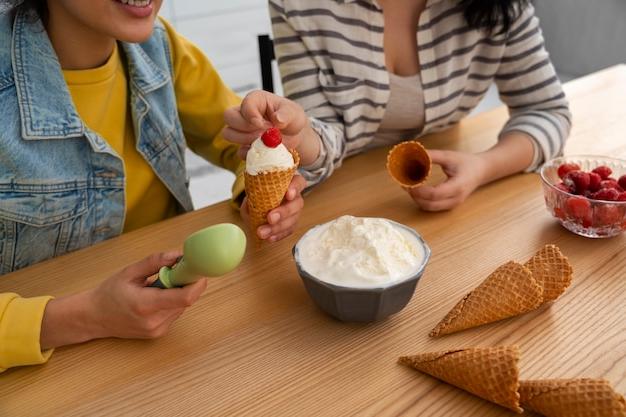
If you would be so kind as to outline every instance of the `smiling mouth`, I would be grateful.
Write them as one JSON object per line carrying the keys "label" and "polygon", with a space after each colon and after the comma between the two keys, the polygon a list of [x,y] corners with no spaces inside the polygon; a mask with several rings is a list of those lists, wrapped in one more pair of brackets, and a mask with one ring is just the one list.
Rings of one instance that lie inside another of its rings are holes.
{"label": "smiling mouth", "polygon": [[152,2],[152,0],[115,0],[118,2],[129,6],[138,7],[145,7],[149,6]]}

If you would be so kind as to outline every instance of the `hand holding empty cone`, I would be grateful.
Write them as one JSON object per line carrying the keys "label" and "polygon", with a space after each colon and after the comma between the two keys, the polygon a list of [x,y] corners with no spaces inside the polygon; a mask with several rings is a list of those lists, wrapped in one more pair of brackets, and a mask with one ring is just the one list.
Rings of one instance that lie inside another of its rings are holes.
{"label": "hand holding empty cone", "polygon": [[429,150],[428,152],[433,164],[440,165],[447,179],[436,185],[424,185],[407,189],[408,193],[422,210],[433,211],[449,210],[460,204],[477,188],[485,183],[485,160],[478,155],[462,152],[438,150]]}

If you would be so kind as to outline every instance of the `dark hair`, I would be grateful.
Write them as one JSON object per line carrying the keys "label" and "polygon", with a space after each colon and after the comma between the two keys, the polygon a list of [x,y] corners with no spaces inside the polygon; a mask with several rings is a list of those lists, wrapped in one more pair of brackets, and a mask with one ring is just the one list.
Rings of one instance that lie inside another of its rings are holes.
{"label": "dark hair", "polygon": [[508,32],[512,24],[519,16],[524,9],[530,2],[530,0],[460,0],[459,2],[463,10],[465,19],[470,27],[476,29],[483,29],[490,33],[499,34],[504,34]]}

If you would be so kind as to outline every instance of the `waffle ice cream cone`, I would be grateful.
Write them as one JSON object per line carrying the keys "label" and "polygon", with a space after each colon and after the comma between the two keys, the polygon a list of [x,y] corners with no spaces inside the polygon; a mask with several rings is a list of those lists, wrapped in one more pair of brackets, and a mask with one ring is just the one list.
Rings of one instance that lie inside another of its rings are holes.
{"label": "waffle ice cream cone", "polygon": [[250,218],[251,230],[255,231],[260,226],[267,223],[267,216],[269,212],[280,205],[299,164],[299,154],[294,150],[290,150],[294,160],[293,168],[262,172],[256,175],[252,175],[247,172],[244,173],[246,193]]}
{"label": "waffle ice cream cone", "polygon": [[402,186],[410,188],[421,185],[429,176],[431,168],[431,161],[430,157],[421,143],[416,141],[409,141],[395,145],[388,154],[387,159],[387,170],[394,180]]}
{"label": "waffle ice cream cone", "polygon": [[478,326],[521,314],[535,309],[542,304],[543,296],[543,290],[526,267],[516,262],[508,262],[497,269],[491,274],[476,288],[459,301],[455,306],[430,333],[431,338]]}
{"label": "waffle ice cream cone", "polygon": [[521,381],[519,391],[522,405],[526,408],[548,417],[626,417],[626,402],[622,396],[614,391],[607,380],[600,379],[556,379],[552,380]]}
{"label": "waffle ice cream cone", "polygon": [[500,347],[473,348],[427,353],[410,356],[399,357],[399,363],[404,364],[471,393],[477,396],[510,409],[519,413],[523,411],[519,405],[518,383],[519,371],[517,363],[519,359],[519,348],[515,346],[504,346]]}
{"label": "waffle ice cream cone", "polygon": [[573,270],[567,259],[555,245],[546,245],[531,258],[527,261],[525,265],[531,272],[533,276],[544,289],[543,295],[544,303],[555,300],[568,288],[572,281]]}

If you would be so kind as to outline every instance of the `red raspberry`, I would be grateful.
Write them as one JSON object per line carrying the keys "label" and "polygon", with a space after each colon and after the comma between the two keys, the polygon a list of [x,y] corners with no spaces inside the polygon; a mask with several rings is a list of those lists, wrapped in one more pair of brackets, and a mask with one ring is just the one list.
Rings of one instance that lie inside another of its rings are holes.
{"label": "red raspberry", "polygon": [[591,198],[595,200],[613,201],[617,201],[618,198],[620,193],[615,189],[613,188],[604,188],[596,192],[591,195]]}
{"label": "red raspberry", "polygon": [[600,189],[614,189],[620,192],[623,191],[616,180],[612,179],[605,179],[607,180],[602,180],[600,184]]}
{"label": "red raspberry", "polygon": [[263,133],[261,137],[262,141],[266,146],[271,148],[275,148],[282,143],[282,139],[280,130],[276,128],[270,128]]}
{"label": "red raspberry", "polygon": [[579,170],[581,169],[579,165],[575,163],[563,163],[558,167],[557,172],[559,177],[562,178],[569,172],[572,171]]}
{"label": "red raspberry", "polygon": [[565,183],[561,182],[557,184],[554,186],[558,189],[567,193],[573,193],[573,190],[568,187]]}
{"label": "red raspberry", "polygon": [[624,190],[626,190],[626,174],[619,177],[618,182],[619,186]]}
{"label": "red raspberry", "polygon": [[597,205],[594,209],[594,226],[610,226],[619,223],[622,218],[622,215],[618,206],[609,204],[603,204]]}
{"label": "red raspberry", "polygon": [[610,168],[606,166],[599,166],[592,170],[592,172],[599,174],[602,178],[602,179],[606,179],[610,176],[612,172],[611,168]]}
{"label": "red raspberry", "polygon": [[582,195],[589,188],[590,182],[590,175],[586,172],[578,170],[576,171],[571,171],[566,174],[563,180],[564,184],[570,188],[574,189],[576,194]]}
{"label": "red raspberry", "polygon": [[577,197],[571,197],[566,200],[566,208],[568,213],[570,217],[576,220],[581,223],[583,227],[590,227],[592,223],[592,215],[591,204],[589,200],[585,198]]}
{"label": "red raspberry", "polygon": [[567,219],[566,218],[566,215],[564,211],[560,208],[559,207],[555,207],[554,210],[554,215],[559,218],[563,220]]}
{"label": "red raspberry", "polygon": [[592,172],[588,174],[590,178],[589,191],[594,192],[599,190],[602,179],[602,177],[598,174],[594,172]]}
{"label": "red raspberry", "polygon": [[626,191],[621,193],[618,196],[617,201],[626,201]]}

